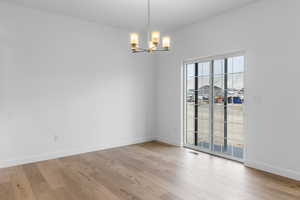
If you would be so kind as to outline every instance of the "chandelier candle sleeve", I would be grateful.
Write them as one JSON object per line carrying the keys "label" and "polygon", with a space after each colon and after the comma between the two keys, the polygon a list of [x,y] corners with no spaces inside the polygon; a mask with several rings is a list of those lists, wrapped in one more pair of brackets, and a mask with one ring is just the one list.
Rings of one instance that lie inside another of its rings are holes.
{"label": "chandelier candle sleeve", "polygon": [[170,37],[166,36],[164,37],[163,38],[162,43],[162,47],[165,49],[169,49],[170,47],[170,41],[171,41]]}
{"label": "chandelier candle sleeve", "polygon": [[154,41],[149,41],[148,43],[148,47],[150,51],[156,50],[157,49],[154,43],[152,42]]}
{"label": "chandelier candle sleeve", "polygon": [[130,36],[130,41],[132,49],[137,49],[138,47],[139,39],[139,35],[136,33],[131,33]]}
{"label": "chandelier candle sleeve", "polygon": [[154,45],[158,45],[160,41],[160,32],[156,31],[155,31],[151,33],[151,41],[152,41]]}

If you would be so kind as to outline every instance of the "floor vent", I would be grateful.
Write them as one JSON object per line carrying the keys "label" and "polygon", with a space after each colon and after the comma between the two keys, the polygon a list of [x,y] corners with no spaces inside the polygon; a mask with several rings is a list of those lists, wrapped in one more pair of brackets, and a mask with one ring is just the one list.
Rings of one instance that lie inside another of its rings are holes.
{"label": "floor vent", "polygon": [[189,153],[196,155],[199,155],[199,153],[193,151],[189,151]]}

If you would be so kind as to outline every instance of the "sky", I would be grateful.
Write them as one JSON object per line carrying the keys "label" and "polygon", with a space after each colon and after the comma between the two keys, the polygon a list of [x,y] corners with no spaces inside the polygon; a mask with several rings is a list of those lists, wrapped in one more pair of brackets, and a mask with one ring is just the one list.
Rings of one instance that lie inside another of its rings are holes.
{"label": "sky", "polygon": [[[233,57],[228,59],[228,74],[229,72],[228,81],[228,88],[242,89],[244,86],[244,74],[243,76],[244,68],[244,56],[240,56],[238,57]],[[220,87],[224,87],[224,79],[223,81],[224,75],[224,60],[215,60],[214,63],[214,81],[215,85]],[[199,63],[198,66],[198,72],[200,77],[198,79],[200,87],[209,84],[209,62],[204,62],[206,63]],[[193,88],[194,82],[193,78],[194,74],[194,64],[188,64],[187,67],[187,74],[188,86],[189,88]]]}

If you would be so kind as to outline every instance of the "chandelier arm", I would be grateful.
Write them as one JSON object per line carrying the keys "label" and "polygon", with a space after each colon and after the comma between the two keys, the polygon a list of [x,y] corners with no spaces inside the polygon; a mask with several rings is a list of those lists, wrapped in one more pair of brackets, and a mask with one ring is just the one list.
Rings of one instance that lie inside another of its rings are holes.
{"label": "chandelier arm", "polygon": [[149,49],[139,48],[136,50],[141,51],[147,51]]}
{"label": "chandelier arm", "polygon": [[131,53],[135,54],[139,53],[143,53],[147,51],[134,51]]}
{"label": "chandelier arm", "polygon": [[147,52],[148,50],[147,49],[139,48],[135,50],[132,50],[132,53],[138,53]]}
{"label": "chandelier arm", "polygon": [[131,53],[136,53],[151,52],[158,52],[165,51],[169,51],[169,49],[157,49],[153,50],[140,48],[136,50],[131,51],[133,52]]}
{"label": "chandelier arm", "polygon": [[169,51],[169,49],[157,49],[155,50],[151,50],[154,51]]}

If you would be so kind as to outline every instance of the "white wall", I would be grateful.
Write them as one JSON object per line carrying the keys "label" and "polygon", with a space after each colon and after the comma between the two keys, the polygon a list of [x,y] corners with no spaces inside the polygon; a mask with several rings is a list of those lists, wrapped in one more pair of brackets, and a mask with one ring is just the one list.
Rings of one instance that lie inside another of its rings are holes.
{"label": "white wall", "polygon": [[238,51],[245,50],[247,66],[246,73],[246,125],[247,141],[246,164],[250,166],[265,170],[300,180],[300,158],[299,153],[300,129],[300,107],[297,102],[300,98],[299,87],[300,63],[299,59],[300,33],[299,21],[300,17],[300,0],[264,0],[241,9],[218,16],[208,21],[193,25],[175,33],[171,34],[173,43],[172,51],[167,55],[159,55],[159,60],[157,84],[157,134],[158,139],[169,143],[180,144],[181,140],[181,62],[189,58],[202,57]]}
{"label": "white wall", "polygon": [[148,55],[132,55],[129,50],[128,39],[128,32],[78,20],[73,18],[49,14],[0,2],[0,167],[23,163],[88,151],[145,141],[153,139],[155,91],[155,72],[152,62],[153,58]]}

